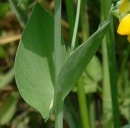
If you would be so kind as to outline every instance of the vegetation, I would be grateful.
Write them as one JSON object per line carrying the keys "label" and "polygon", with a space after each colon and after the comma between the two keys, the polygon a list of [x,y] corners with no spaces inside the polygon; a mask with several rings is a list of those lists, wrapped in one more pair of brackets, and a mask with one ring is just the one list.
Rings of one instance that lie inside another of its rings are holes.
{"label": "vegetation", "polygon": [[130,48],[129,44],[130,40],[130,1],[128,0],[112,1],[100,0],[45,0],[7,0],[1,0],[0,5],[0,128],[49,128],[53,127],[58,128],[120,128],[120,127],[129,128],[130,114],[130,81],[129,58]]}

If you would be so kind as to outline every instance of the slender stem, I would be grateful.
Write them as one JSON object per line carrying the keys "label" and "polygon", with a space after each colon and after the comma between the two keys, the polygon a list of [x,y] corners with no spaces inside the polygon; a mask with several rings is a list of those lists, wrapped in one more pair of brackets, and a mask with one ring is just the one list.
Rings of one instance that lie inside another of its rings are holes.
{"label": "slender stem", "polygon": [[[17,5],[17,3],[18,5],[17,0],[9,0],[9,2],[11,6],[11,7],[15,13],[22,28],[24,28],[24,27],[26,23],[28,18],[27,13],[25,10],[26,9],[20,9]],[[20,6],[22,6],[24,8],[22,5],[23,4],[19,5]]]}
{"label": "slender stem", "polygon": [[82,6],[81,10],[81,14],[80,12],[81,16],[82,30],[82,35],[83,41],[86,41],[89,37],[89,25],[88,16],[86,12],[86,6],[87,8],[86,4],[86,0],[82,0],[81,3],[81,8]]}
{"label": "slender stem", "polygon": [[73,0],[65,0],[66,4],[67,15],[69,26],[69,30],[70,38],[72,41],[73,32],[74,28],[75,16],[75,10]]}
{"label": "slender stem", "polygon": [[[72,0],[65,0],[66,4],[67,18],[69,25],[69,42],[73,41],[72,40],[74,30],[74,26],[75,20],[76,19],[75,15],[76,11],[75,13],[74,1]],[[79,42],[78,36],[76,36],[75,48],[78,46]]]}
{"label": "slender stem", "polygon": [[103,127],[105,128],[109,128],[111,126],[112,128],[113,122],[111,121],[112,109],[112,105],[111,96],[110,81],[109,75],[108,62],[107,49],[106,38],[104,38],[102,45],[102,50],[103,56],[102,54],[103,60]]}
{"label": "slender stem", "polygon": [[[79,82],[77,84],[77,92],[79,104],[80,109],[81,121],[84,128],[87,127],[90,123],[88,113],[87,103],[86,100],[84,86],[82,82],[81,83],[82,79],[81,81],[82,78],[80,78]],[[75,17],[75,13],[73,4],[73,0],[66,0],[67,14],[69,25],[70,35],[71,39],[73,34],[74,23],[75,21],[75,26],[76,26]],[[85,15],[87,14],[83,11],[86,11],[83,9],[81,9],[81,13],[85,13],[80,16],[83,17],[85,16],[85,19],[86,17]],[[78,14],[80,9],[78,7],[80,6],[78,6],[77,9],[77,14],[76,18],[79,18],[79,14]],[[77,127],[81,127],[81,125],[79,126],[76,121],[74,125],[73,123],[74,127],[73,125],[74,128],[76,124]],[[77,44],[78,42],[78,37],[77,40],[75,36],[76,42]],[[82,4],[84,7],[86,4],[83,5],[82,1],[81,0],[81,5]],[[82,24],[86,23],[85,24],[87,23],[85,21],[81,21],[84,23]],[[84,33],[85,35],[87,31],[85,30]],[[85,41],[86,39],[87,38],[83,39]],[[85,27],[85,29],[88,29],[86,27]],[[80,3],[77,4],[79,5],[80,4]],[[76,31],[75,35],[77,33]],[[78,27],[78,22],[77,25]],[[73,38],[74,40],[74,35]],[[75,43],[74,46],[75,48]],[[78,3],[79,2],[80,2],[79,0]],[[76,27],[74,28],[76,29]],[[68,120],[70,120],[69,118]],[[88,36],[88,33],[87,34]]]}
{"label": "slender stem", "polygon": [[[106,33],[107,49],[108,63],[109,77],[111,92],[112,108],[113,114],[114,128],[119,128],[120,126],[120,118],[119,113],[118,98],[117,86],[116,73],[116,64],[115,59],[116,61],[115,55],[115,51],[114,47],[115,49],[114,42],[114,38],[113,25],[111,21],[111,25],[108,29],[107,33]],[[111,5],[111,1],[109,1],[103,0],[102,3],[103,1],[102,5],[103,3],[103,12],[104,18],[105,20],[107,16],[108,16]]]}
{"label": "slender stem", "polygon": [[[113,121],[111,120],[112,116],[111,118],[112,112],[112,105],[111,96],[110,81],[109,74],[108,61],[108,57],[107,52],[108,54],[107,47],[107,43],[106,36],[103,40],[102,45],[102,50],[103,66],[103,128],[108,128],[113,126]],[[101,16],[102,20],[104,20],[103,7],[103,2],[101,2],[101,14],[102,12]],[[109,40],[111,40],[110,38]]]}
{"label": "slender stem", "polygon": [[54,12],[54,46],[55,60],[55,69],[56,77],[57,77],[59,72],[62,65],[61,58],[61,0],[55,0],[54,3],[55,1]]}
{"label": "slender stem", "polygon": [[78,81],[77,86],[77,90],[79,105],[81,117],[82,125],[83,128],[91,128],[90,124],[90,120],[89,115],[87,101],[85,95],[85,91],[83,82],[83,78],[81,76],[79,80]]}
{"label": "slender stem", "polygon": [[[62,66],[61,49],[61,0],[54,0],[55,4],[54,9],[54,45],[55,61],[55,73],[56,79],[58,75],[61,67]],[[55,128],[63,128],[63,103],[64,105],[63,101],[62,104],[60,101],[60,104],[57,100],[57,108],[55,108],[55,118],[56,116],[55,123]]]}
{"label": "slender stem", "polygon": [[55,113],[56,118],[55,116],[56,119],[55,122],[55,128],[63,128],[63,105],[64,103],[63,102],[58,105],[57,106]]}
{"label": "slender stem", "polygon": [[[119,112],[118,97],[117,84],[117,80],[116,75],[117,77],[116,71],[115,52],[114,47],[115,49],[114,45],[114,41],[112,42],[108,42],[107,47],[108,51],[109,67],[110,78],[111,88],[112,105],[113,109],[113,114],[114,126],[115,128],[119,128],[120,126],[120,117]],[[108,34],[109,35],[106,35],[107,40],[113,38],[110,36],[108,36],[112,33],[111,30],[113,27],[112,25],[110,29],[109,27]]]}
{"label": "slender stem", "polygon": [[78,25],[79,20],[80,8],[81,0],[78,0],[77,10],[76,15],[75,25],[72,39],[71,47],[71,51],[73,51],[75,48],[76,38]]}
{"label": "slender stem", "polygon": [[[90,118],[88,110],[88,103],[86,97],[84,86],[83,82],[83,78],[82,75],[78,81],[77,86],[77,91],[79,104],[81,119],[82,124],[83,128],[91,128],[90,122]],[[87,15],[86,10],[86,0],[82,0],[81,3],[81,8],[82,6],[81,10],[81,14],[80,12],[81,16],[82,32],[82,40],[83,42],[87,40],[89,36],[89,27]]]}

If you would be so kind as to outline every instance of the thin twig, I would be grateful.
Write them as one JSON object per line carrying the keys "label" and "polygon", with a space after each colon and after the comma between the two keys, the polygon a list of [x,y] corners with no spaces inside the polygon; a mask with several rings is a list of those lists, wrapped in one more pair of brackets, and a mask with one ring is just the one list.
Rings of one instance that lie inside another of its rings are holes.
{"label": "thin twig", "polygon": [[0,38],[0,45],[3,45],[13,42],[20,40],[21,36],[21,34],[16,34],[18,35],[9,36],[5,36],[7,37]]}

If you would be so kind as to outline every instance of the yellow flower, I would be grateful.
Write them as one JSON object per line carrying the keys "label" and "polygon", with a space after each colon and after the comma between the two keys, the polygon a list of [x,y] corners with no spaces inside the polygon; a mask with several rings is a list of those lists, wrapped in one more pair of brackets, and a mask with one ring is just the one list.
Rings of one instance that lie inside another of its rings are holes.
{"label": "yellow flower", "polygon": [[130,0],[123,0],[119,8],[119,12],[122,13],[126,13],[130,11]]}
{"label": "yellow flower", "polygon": [[119,24],[117,32],[121,35],[130,35],[130,14],[127,14],[120,22],[120,24]]}
{"label": "yellow flower", "polygon": [[117,30],[118,34],[122,35],[126,35],[129,37],[127,38],[130,43],[130,14],[127,14],[120,22],[120,23]]}

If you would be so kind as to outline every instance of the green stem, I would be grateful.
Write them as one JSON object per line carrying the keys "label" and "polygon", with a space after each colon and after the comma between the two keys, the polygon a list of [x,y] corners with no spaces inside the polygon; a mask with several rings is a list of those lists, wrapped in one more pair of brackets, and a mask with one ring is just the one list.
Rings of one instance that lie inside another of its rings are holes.
{"label": "green stem", "polygon": [[57,106],[55,113],[55,119],[56,117],[55,124],[55,128],[63,128],[63,105],[64,103],[63,102],[58,105]]}
{"label": "green stem", "polygon": [[[90,122],[90,118],[88,110],[88,105],[87,101],[84,87],[83,80],[82,75],[78,81],[77,86],[77,91],[79,104],[81,119],[83,128],[91,128]],[[81,16],[82,32],[82,36],[83,34],[82,38],[83,42],[87,40],[89,36],[89,27],[88,20],[86,12],[86,0],[82,0],[81,3],[81,8],[82,6],[81,10],[81,14],[80,12]]]}
{"label": "green stem", "polygon": [[66,4],[67,15],[69,26],[69,30],[70,38],[72,41],[73,32],[74,28],[75,16],[75,10],[73,0],[65,0]]}
{"label": "green stem", "polygon": [[89,37],[89,25],[88,16],[86,12],[86,0],[82,0],[81,3],[81,8],[82,6],[81,11],[81,16],[82,30],[82,37],[83,41],[86,41]]}
{"label": "green stem", "polygon": [[[108,61],[107,59],[108,64],[109,78],[111,93],[112,106],[113,118],[114,128],[119,128],[120,126],[120,118],[119,113],[118,98],[117,86],[116,73],[116,64],[115,51],[114,47],[115,49],[114,42],[114,35],[113,28],[113,24],[111,21],[110,28],[109,26],[108,30],[106,34],[106,38],[107,44],[106,46],[107,52]],[[103,1],[102,5],[104,6],[102,6],[103,10],[102,8],[103,14],[103,18],[106,19],[109,13],[109,12],[111,5],[111,1],[109,1],[103,0],[102,3]]]}
{"label": "green stem", "polygon": [[[103,128],[108,128],[113,126],[113,121],[111,120],[112,116],[111,118],[112,112],[112,105],[111,96],[110,81],[109,74],[108,61],[108,57],[107,52],[108,54],[107,47],[107,42],[106,37],[105,37],[102,43],[102,50],[103,66]],[[102,20],[106,19],[102,17],[104,17],[103,10],[103,1],[101,4],[101,10],[102,8],[101,12]],[[111,40],[110,38],[109,40]]]}
{"label": "green stem", "polygon": [[103,56],[102,54],[103,60],[103,127],[105,128],[109,128],[111,126],[112,128],[113,122],[111,121],[112,109],[112,105],[111,96],[110,81],[109,75],[108,62],[107,49],[106,38],[104,38],[102,45],[102,50]]}
{"label": "green stem", "polygon": [[[9,2],[11,6],[11,7],[15,13],[20,24],[22,28],[24,28],[26,23],[28,19],[27,13],[25,9],[23,8],[25,7],[21,4],[18,6],[17,7],[17,3],[18,5],[17,0],[9,0]],[[19,6],[22,6],[23,9],[20,9]]]}
{"label": "green stem", "polygon": [[[69,42],[73,41],[72,40],[74,30],[74,26],[75,20],[76,19],[75,15],[76,11],[75,13],[74,1],[72,0],[65,0],[66,4],[67,18],[69,25]],[[78,46],[79,42],[78,36],[76,36],[75,48]]]}
{"label": "green stem", "polygon": [[[54,9],[54,45],[55,61],[55,73],[56,79],[58,75],[61,67],[62,65],[62,61],[60,60],[62,60],[61,56],[62,58],[61,53],[61,0],[54,0],[55,4]],[[56,104],[58,104],[57,107],[55,111],[55,118],[56,116],[55,123],[55,128],[63,128],[63,102],[61,103],[62,102],[58,103]]]}
{"label": "green stem", "polygon": [[83,128],[91,128],[90,124],[90,120],[89,115],[87,101],[85,95],[85,91],[83,82],[83,78],[81,76],[79,80],[78,79],[77,88],[77,92],[78,96],[79,106],[81,117],[82,124]]}
{"label": "green stem", "polygon": [[[109,41],[107,44],[108,53],[109,67],[110,78],[111,92],[112,102],[113,114],[114,126],[115,128],[119,128],[120,126],[120,117],[119,112],[118,97],[117,84],[117,80],[116,75],[117,77],[116,70],[116,64],[115,60],[116,60],[115,54],[115,50],[114,41],[112,42]],[[113,27],[112,25],[110,29],[109,27],[108,34],[107,36],[106,34],[106,39],[109,40],[107,39],[112,39],[112,36],[110,34],[112,33],[111,29],[112,31]]]}
{"label": "green stem", "polygon": [[71,47],[71,51],[73,51],[75,48],[76,39],[78,26],[79,19],[80,9],[81,0],[78,0],[77,10],[76,15],[75,25],[72,39]]}
{"label": "green stem", "polygon": [[59,72],[62,65],[61,58],[61,0],[55,0],[54,3],[55,1],[54,12],[54,46],[55,60],[55,67],[56,77],[57,77]]}

